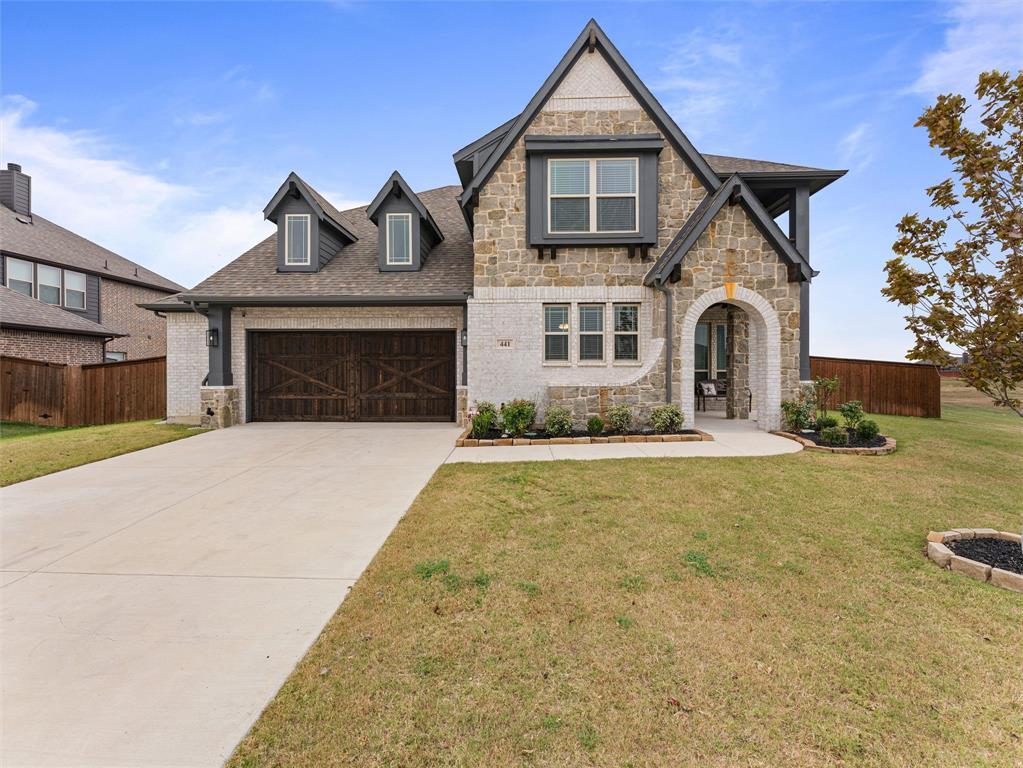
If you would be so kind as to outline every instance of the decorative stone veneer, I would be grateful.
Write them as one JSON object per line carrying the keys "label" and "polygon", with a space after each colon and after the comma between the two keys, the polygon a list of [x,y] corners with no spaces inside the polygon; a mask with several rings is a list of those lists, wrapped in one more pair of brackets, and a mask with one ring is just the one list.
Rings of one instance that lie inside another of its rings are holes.
{"label": "decorative stone veneer", "polygon": [[101,323],[115,331],[129,335],[111,340],[107,345],[107,351],[125,352],[127,359],[138,359],[165,356],[167,346],[167,321],[148,310],[138,307],[137,303],[153,303],[165,298],[169,293],[104,278],[100,284],[100,299]]}
{"label": "decorative stone veneer", "polygon": [[[529,248],[526,226],[526,157],[524,139],[518,140],[480,191],[474,215],[474,298],[470,303],[470,398],[500,401],[518,397],[557,401],[570,407],[578,417],[599,412],[605,403],[628,402],[645,410],[664,401],[665,365],[650,364],[649,354],[664,347],[664,296],[641,283],[652,263],[628,257],[628,249],[603,247],[557,248],[557,260],[539,260],[535,249]],[[693,423],[693,363],[695,320],[713,303],[727,300],[722,285],[728,281],[747,292],[735,303],[749,313],[749,377],[754,396],[753,412],[762,429],[775,429],[780,423],[780,401],[797,392],[799,363],[799,285],[788,281],[786,266],[764,239],[740,205],[724,208],[682,263],[682,280],[671,287],[674,303],[672,401],[683,407],[689,428]],[[580,364],[570,374],[542,363],[542,303],[553,299],[533,299],[533,306],[497,306],[486,298],[488,291],[520,291],[525,304],[528,289],[562,289],[560,301],[587,302],[591,290],[630,287],[638,292],[650,322],[640,333],[644,371],[616,376],[586,372]],[[528,128],[525,135],[600,135],[661,134],[657,127],[606,64],[599,52],[583,55]],[[656,260],[708,192],[667,139],[658,159],[658,235],[648,254]],[[503,328],[516,345],[523,339],[521,354],[509,354],[492,346],[494,330]],[[685,323],[694,307],[713,291],[713,301],[699,304],[691,324]]]}
{"label": "decorative stone veneer", "polygon": [[200,387],[200,403],[201,409],[200,426],[207,428],[227,428],[244,421],[239,408],[239,393],[237,387],[207,387]]}
{"label": "decorative stone veneer", "polygon": [[927,537],[926,553],[927,557],[942,567],[980,581],[989,582],[995,586],[1023,593],[1023,575],[1001,569],[957,555],[946,545],[953,541],[978,538],[992,538],[1013,542],[1018,545],[1022,542],[1020,534],[999,531],[988,528],[958,528],[942,532],[930,532]]}
{"label": "decorative stone veneer", "polygon": [[103,337],[98,337],[5,328],[0,331],[0,355],[60,364],[77,365],[100,363],[104,362],[103,347]]}

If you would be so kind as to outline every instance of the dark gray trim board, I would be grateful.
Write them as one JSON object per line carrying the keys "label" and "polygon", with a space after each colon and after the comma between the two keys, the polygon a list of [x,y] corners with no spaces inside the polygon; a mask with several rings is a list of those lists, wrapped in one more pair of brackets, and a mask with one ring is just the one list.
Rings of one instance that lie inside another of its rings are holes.
{"label": "dark gray trim board", "polygon": [[233,376],[231,354],[231,321],[232,307],[221,305],[212,305],[207,309],[208,330],[216,330],[219,337],[217,347],[208,346],[208,361],[209,365],[207,377],[208,386],[233,386]]}
{"label": "dark gray trim board", "polygon": [[[437,305],[454,306],[466,303],[469,294],[459,294],[416,296],[272,296],[263,297],[243,296],[212,296],[181,294],[182,301],[204,304],[228,304],[234,306],[361,306],[416,305]],[[146,308],[159,308],[161,312],[167,310],[167,305],[148,305]]]}

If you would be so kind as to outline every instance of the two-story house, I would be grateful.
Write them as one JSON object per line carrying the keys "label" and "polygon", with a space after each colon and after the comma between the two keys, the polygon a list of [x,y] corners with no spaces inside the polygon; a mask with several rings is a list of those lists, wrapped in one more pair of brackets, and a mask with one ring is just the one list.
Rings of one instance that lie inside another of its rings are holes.
{"label": "two-story house", "polygon": [[189,291],[149,306],[168,316],[168,418],[221,424],[253,420],[461,420],[474,401],[525,398],[570,406],[580,421],[618,402],[630,403],[642,416],[659,403],[676,402],[692,425],[699,382],[714,383],[727,395],[721,406],[730,418],[753,418],[764,430],[778,427],[781,403],[809,376],[809,287],[815,274],[809,262],[809,198],[844,172],[699,153],[594,21],[590,21],[525,108],[510,120],[453,154],[460,184],[416,193],[398,172],[392,173],[369,206],[341,212],[294,172],[271,198],[263,213],[278,227],[274,234]]}
{"label": "two-story house", "polygon": [[163,356],[166,348],[166,324],[163,318],[137,306],[141,303],[156,301],[183,290],[181,286],[50,221],[33,211],[31,177],[23,172],[21,166],[10,162],[0,173],[0,301],[0,351],[1,355],[68,364],[84,364]]}

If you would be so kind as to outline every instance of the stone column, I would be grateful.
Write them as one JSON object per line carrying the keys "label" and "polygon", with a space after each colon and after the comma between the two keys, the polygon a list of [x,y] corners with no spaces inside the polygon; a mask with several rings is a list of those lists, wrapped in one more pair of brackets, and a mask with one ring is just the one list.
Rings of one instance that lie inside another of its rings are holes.
{"label": "stone column", "polygon": [[200,426],[204,428],[226,428],[242,422],[239,406],[238,388],[233,386],[205,386],[200,388],[201,410]]}
{"label": "stone column", "polygon": [[746,390],[749,386],[749,322],[745,311],[737,307],[730,307],[728,311],[728,362],[730,387],[726,405],[726,414],[728,419],[749,419],[749,397]]}

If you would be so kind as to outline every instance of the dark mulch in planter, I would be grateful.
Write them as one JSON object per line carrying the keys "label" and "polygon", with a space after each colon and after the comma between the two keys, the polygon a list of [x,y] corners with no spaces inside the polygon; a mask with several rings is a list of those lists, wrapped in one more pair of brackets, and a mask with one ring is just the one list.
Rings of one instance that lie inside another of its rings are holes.
{"label": "dark mulch in planter", "polygon": [[868,441],[861,440],[854,430],[846,428],[849,439],[848,444],[838,445],[832,445],[823,441],[819,432],[815,431],[799,431],[799,436],[810,440],[819,446],[830,447],[873,448],[885,446],[886,438],[884,435],[879,435]]}
{"label": "dark mulch in planter", "polygon": [[[610,432],[606,432],[597,436],[606,437],[620,435],[628,436],[631,435],[643,435],[645,436],[657,434],[652,429],[646,429],[642,430],[632,430],[624,433]],[[533,430],[527,431],[522,437],[528,439],[550,439],[554,437],[542,429]],[[497,439],[510,437],[499,430],[491,429],[484,439]],[[557,437],[592,437],[587,431],[581,430],[574,430],[566,435],[560,435]],[[699,434],[696,430],[683,430],[673,434],[688,435]],[[472,437],[471,434],[467,437]]]}
{"label": "dark mulch in planter", "polygon": [[1014,573],[1023,574],[1023,552],[1019,543],[991,538],[979,538],[975,539],[951,541],[947,545],[954,554]]}

